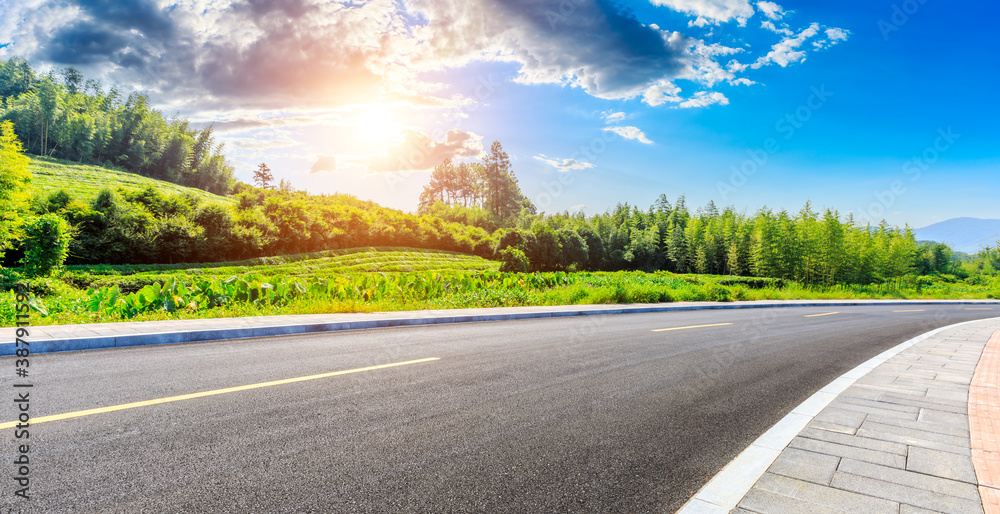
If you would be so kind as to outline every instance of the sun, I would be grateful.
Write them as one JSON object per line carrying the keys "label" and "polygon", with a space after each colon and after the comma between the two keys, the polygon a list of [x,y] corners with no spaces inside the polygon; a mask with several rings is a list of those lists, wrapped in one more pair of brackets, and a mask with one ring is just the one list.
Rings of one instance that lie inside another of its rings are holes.
{"label": "sun", "polygon": [[358,139],[367,144],[383,144],[393,138],[394,134],[398,133],[400,124],[392,112],[386,106],[371,106],[359,111],[356,126]]}

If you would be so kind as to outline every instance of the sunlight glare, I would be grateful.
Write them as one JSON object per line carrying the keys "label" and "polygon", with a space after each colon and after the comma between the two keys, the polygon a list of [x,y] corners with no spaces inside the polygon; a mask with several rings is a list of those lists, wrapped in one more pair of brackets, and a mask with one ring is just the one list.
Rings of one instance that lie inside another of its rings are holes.
{"label": "sunlight glare", "polygon": [[399,123],[390,111],[385,106],[372,106],[359,112],[357,123],[357,136],[363,143],[372,144],[384,143],[392,139],[393,135],[399,131]]}

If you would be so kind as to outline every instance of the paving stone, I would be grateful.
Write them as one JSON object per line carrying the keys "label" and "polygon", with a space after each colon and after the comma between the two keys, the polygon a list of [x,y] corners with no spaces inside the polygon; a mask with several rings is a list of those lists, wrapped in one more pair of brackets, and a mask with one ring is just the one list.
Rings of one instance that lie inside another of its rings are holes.
{"label": "paving stone", "polygon": [[900,514],[939,514],[939,511],[930,510],[906,504],[900,504]]}
{"label": "paving stone", "polygon": [[905,457],[899,454],[876,451],[839,444],[800,437],[796,437],[788,446],[792,448],[840,457],[845,457],[888,466],[896,467],[901,469],[905,467]]}
{"label": "paving stone", "polygon": [[840,398],[849,397],[873,401],[879,400],[877,399],[884,394],[879,388],[862,388],[850,387],[838,396]]}
{"label": "paving stone", "polygon": [[901,412],[897,410],[891,410],[845,403],[838,400],[833,404],[839,409],[852,411],[870,415],[877,415],[907,420],[916,421],[918,413]]}
{"label": "paving stone", "polygon": [[935,493],[968,500],[979,500],[979,494],[976,486],[962,481],[958,481],[943,477],[933,476],[910,470],[905,470],[887,467],[850,459],[842,459],[838,468],[838,473],[846,473],[869,478]]}
{"label": "paving stone", "polygon": [[932,409],[920,409],[920,413],[917,417],[917,421],[931,425],[937,425],[950,428],[958,431],[963,434],[969,432],[969,417],[968,404],[966,401],[966,411],[961,413],[945,412]]}
{"label": "paving stone", "polygon": [[857,427],[850,426],[821,421],[814,420],[809,423],[808,427],[827,431],[841,433],[849,435],[854,435],[857,431]]}
{"label": "paving stone", "polygon": [[914,415],[914,420],[919,412],[919,407],[880,402],[847,397],[838,397],[836,400],[839,406],[844,407],[845,404],[865,407],[869,407],[905,413]]}
{"label": "paving stone", "polygon": [[929,417],[925,416],[926,412],[921,412],[917,420],[906,420],[893,417],[888,417],[876,415],[870,415],[865,420],[874,423],[887,424],[911,429],[950,435],[957,437],[968,438],[968,421],[967,416],[961,416],[945,413],[946,417],[933,416]]}
{"label": "paving stone", "polygon": [[956,480],[973,484],[977,484],[977,479],[970,456],[957,455],[953,453],[915,446],[911,446],[908,453],[906,470]]}
{"label": "paving stone", "polygon": [[877,451],[902,455],[907,455],[907,448],[906,444],[877,440],[832,432],[813,429],[807,427],[799,433],[799,437],[807,438]]}
{"label": "paving stone", "polygon": [[[951,409],[960,409],[966,406],[967,400],[965,397],[952,399],[935,398],[922,395],[893,392],[884,392],[875,400],[904,405],[912,405],[951,412]],[[947,407],[942,409],[941,407]]]}
{"label": "paving stone", "polygon": [[860,427],[867,417],[867,413],[850,410],[840,409],[835,405],[831,405],[825,409],[818,415],[813,420],[826,422],[844,426],[850,426],[856,428]]}
{"label": "paving stone", "polygon": [[935,442],[948,445],[964,447],[969,445],[970,439],[966,436],[959,436],[943,434],[939,433],[887,424],[883,424],[866,421],[859,430],[860,431],[897,435],[912,438],[913,443],[906,443],[918,445],[922,441]]}
{"label": "paving stone", "polygon": [[782,452],[767,471],[771,473],[823,485],[829,485],[841,459],[840,457],[799,450],[794,448],[789,448]]}
{"label": "paving stone", "polygon": [[838,471],[831,482],[832,487],[888,500],[946,513],[965,514],[982,513],[982,506],[979,500],[968,500],[936,493],[921,489]]}
{"label": "paving stone", "polygon": [[822,486],[777,475],[766,473],[750,493],[741,501],[739,506],[763,513],[817,513],[821,512],[834,513],[875,513],[898,514],[899,504],[895,502]]}
{"label": "paving stone", "polygon": [[932,380],[925,380],[917,378],[908,378],[900,377],[893,383],[899,385],[903,385],[915,387],[930,387],[941,388],[946,390],[961,391],[967,391],[969,385],[957,384],[951,382]]}

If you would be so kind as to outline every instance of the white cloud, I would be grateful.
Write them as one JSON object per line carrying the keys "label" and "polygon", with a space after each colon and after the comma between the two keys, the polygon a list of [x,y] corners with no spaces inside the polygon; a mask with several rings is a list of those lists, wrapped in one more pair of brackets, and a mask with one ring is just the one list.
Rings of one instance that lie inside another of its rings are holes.
{"label": "white cloud", "polygon": [[626,114],[623,112],[618,112],[610,110],[602,113],[602,116],[606,123],[614,123],[622,121],[626,119]]}
{"label": "white cloud", "polygon": [[785,37],[782,41],[772,46],[772,50],[766,55],[759,58],[751,67],[757,69],[771,63],[777,64],[782,67],[786,67],[790,64],[804,61],[806,56],[806,52],[799,49],[806,40],[816,35],[820,29],[819,24],[813,23],[797,35]]}
{"label": "white cloud", "polygon": [[653,144],[653,141],[647,138],[645,134],[638,128],[633,126],[613,126],[611,127],[605,127],[603,130],[611,132],[629,140],[635,140],[645,144]]}
{"label": "white cloud", "polygon": [[579,204],[577,205],[572,206],[568,209],[572,212],[577,212],[582,211],[590,206],[583,204]]}
{"label": "white cloud", "polygon": [[826,37],[813,42],[813,47],[819,50],[828,48],[848,38],[850,32],[837,28],[827,28],[823,30],[819,24],[814,22],[808,27],[796,35],[789,35],[773,46],[770,52],[756,60],[751,67],[757,69],[773,63],[783,67],[796,63],[802,63],[806,58],[806,50],[801,48],[806,41],[818,35],[822,32]]}
{"label": "white cloud", "polygon": [[458,130],[451,130],[446,133],[443,141],[436,141],[423,133],[412,130],[407,130],[403,142],[396,146],[388,149],[385,153],[371,158],[369,164],[369,171],[429,170],[449,159],[477,158],[483,154],[482,137],[475,133]]}
{"label": "white cloud", "polygon": [[679,96],[681,88],[668,81],[660,81],[646,89],[643,93],[643,100],[646,104],[654,107],[668,103],[676,103],[684,100]]}
{"label": "white cloud", "polygon": [[768,1],[761,1],[756,4],[758,9],[763,15],[772,20],[779,20],[787,13],[778,4]]}
{"label": "white cloud", "polygon": [[703,27],[707,25],[714,25],[735,20],[740,26],[744,26],[748,18],[754,15],[754,11],[748,0],[650,0],[655,5],[664,6],[676,11],[697,17],[694,21],[689,22],[689,26]]}
{"label": "white cloud", "polygon": [[697,108],[706,107],[712,105],[729,105],[729,100],[722,93],[718,92],[701,91],[696,93],[693,97],[680,103],[677,107],[682,108]]}
{"label": "white cloud", "polygon": [[542,162],[555,168],[561,172],[566,172],[587,169],[595,167],[593,163],[582,161],[578,161],[574,159],[556,159],[550,158],[543,154],[532,156],[537,160]]}
{"label": "white cloud", "polygon": [[848,39],[850,32],[846,30],[838,28],[830,28],[825,30],[826,38],[819,41],[814,42],[813,46],[818,49],[825,49],[835,45],[840,42],[845,41]]}
{"label": "white cloud", "polygon": [[787,36],[793,36],[794,34],[786,25],[780,28],[776,27],[772,21],[766,20],[762,22],[761,27],[770,31]]}
{"label": "white cloud", "polygon": [[324,155],[318,155],[316,161],[312,166],[309,172],[310,174],[314,174],[322,172],[331,172],[336,171],[337,167],[336,157],[332,156]]}

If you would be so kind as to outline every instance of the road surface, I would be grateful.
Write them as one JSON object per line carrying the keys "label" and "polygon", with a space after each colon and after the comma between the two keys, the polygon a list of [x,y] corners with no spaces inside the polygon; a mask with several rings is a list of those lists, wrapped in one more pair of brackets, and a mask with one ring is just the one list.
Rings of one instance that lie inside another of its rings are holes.
{"label": "road surface", "polygon": [[[738,453],[803,400],[841,374],[898,343],[943,325],[1000,315],[1000,308],[925,305],[721,310],[562,318],[383,329],[273,338],[35,355],[31,361],[31,417],[71,415],[30,426],[30,502],[14,497],[14,429],[0,429],[4,452],[0,509],[64,512],[673,512]],[[0,359],[2,382],[13,398],[13,357]],[[1,421],[17,420],[15,407],[9,402]]]}

